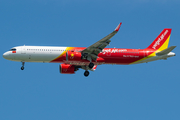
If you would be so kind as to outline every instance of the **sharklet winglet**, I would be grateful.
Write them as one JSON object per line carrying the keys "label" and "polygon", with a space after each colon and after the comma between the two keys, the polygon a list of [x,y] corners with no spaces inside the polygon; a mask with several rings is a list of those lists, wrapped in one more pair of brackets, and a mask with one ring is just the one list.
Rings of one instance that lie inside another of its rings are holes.
{"label": "sharklet winglet", "polygon": [[119,31],[120,27],[122,23],[122,21],[116,28],[114,31]]}

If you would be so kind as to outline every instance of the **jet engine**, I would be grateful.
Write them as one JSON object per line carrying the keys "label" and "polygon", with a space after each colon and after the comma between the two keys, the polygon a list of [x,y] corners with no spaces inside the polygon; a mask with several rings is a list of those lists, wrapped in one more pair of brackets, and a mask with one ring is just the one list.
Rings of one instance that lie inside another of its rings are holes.
{"label": "jet engine", "polygon": [[59,67],[60,73],[65,74],[74,74],[75,72],[74,73],[75,69],[75,66],[74,65],[64,64],[60,64]]}

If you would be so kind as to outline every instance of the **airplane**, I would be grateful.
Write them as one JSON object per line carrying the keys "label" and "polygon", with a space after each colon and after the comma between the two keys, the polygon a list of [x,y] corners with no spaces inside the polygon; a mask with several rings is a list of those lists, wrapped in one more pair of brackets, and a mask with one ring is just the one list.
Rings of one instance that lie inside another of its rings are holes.
{"label": "airplane", "polygon": [[65,74],[73,74],[80,69],[80,68],[85,70],[84,75],[85,76],[87,77],[89,75],[89,71],[93,71],[96,70],[98,64],[99,65],[107,64],[128,65],[151,62],[152,61],[164,59],[165,60],[170,57],[172,57],[176,55],[175,53],[171,52],[176,46],[174,46],[168,47],[169,42],[172,29],[168,28],[165,28],[158,36],[147,48],[143,49],[133,49],[111,48],[105,48],[111,41],[110,39],[118,32],[121,26],[122,22],[118,24],[118,25],[113,32],[108,35],[95,43],[88,47],[65,47],[43,46],[20,46],[14,47],[8,51],[3,54],[3,57],[8,60],[22,62],[22,65],[21,70],[24,70],[24,66],[25,62],[31,62],[54,63],[63,63],[59,65],[59,69],[60,73]]}

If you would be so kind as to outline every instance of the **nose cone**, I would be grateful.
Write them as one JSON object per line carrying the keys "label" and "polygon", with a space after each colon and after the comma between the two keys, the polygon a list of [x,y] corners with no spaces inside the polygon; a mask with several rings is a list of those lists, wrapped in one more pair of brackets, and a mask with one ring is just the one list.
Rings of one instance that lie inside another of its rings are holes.
{"label": "nose cone", "polygon": [[6,52],[3,54],[3,58],[8,59],[9,58],[9,54]]}

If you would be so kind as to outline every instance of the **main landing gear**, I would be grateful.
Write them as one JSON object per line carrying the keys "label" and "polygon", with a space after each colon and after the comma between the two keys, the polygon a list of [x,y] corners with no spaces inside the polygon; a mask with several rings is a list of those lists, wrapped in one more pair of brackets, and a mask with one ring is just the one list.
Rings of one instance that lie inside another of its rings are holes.
{"label": "main landing gear", "polygon": [[84,74],[85,77],[89,76],[89,73],[88,69],[92,69],[94,67],[94,63],[90,62],[91,63],[87,66],[86,67],[86,72],[85,70]]}
{"label": "main landing gear", "polygon": [[89,71],[87,70],[92,70],[93,66],[94,68],[94,63],[90,62],[89,65],[85,66],[84,70],[85,69],[84,75],[85,77],[89,76]]}
{"label": "main landing gear", "polygon": [[88,66],[91,70],[94,66],[94,63],[90,62],[89,66]]}
{"label": "main landing gear", "polygon": [[22,62],[22,65],[21,70],[24,70],[24,66],[25,62]]}
{"label": "main landing gear", "polygon": [[84,73],[84,75],[86,78],[89,74],[89,71],[86,70]]}

